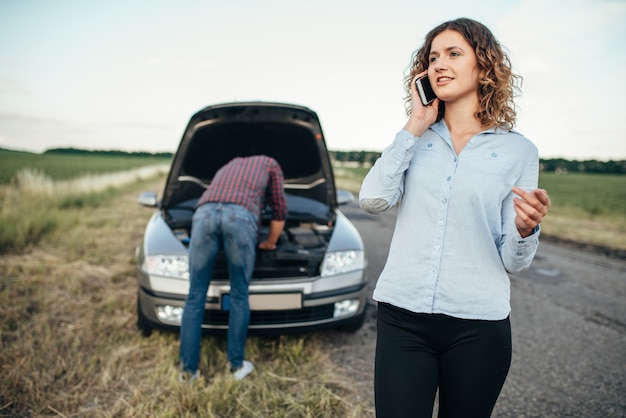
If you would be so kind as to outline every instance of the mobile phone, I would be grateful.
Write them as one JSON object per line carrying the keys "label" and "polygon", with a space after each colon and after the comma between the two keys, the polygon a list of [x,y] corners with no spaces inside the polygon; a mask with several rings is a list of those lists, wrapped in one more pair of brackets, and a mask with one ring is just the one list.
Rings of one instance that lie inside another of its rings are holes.
{"label": "mobile phone", "polygon": [[433,102],[436,97],[434,92],[428,79],[428,75],[424,75],[416,80],[417,91],[418,91],[422,104],[426,106]]}

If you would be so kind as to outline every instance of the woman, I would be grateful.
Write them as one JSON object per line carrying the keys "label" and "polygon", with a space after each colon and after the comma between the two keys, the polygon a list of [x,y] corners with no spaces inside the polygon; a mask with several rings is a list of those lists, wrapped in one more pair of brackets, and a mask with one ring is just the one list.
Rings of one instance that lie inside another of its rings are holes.
{"label": "woman", "polygon": [[[462,18],[441,24],[427,35],[423,46],[416,51],[410,73],[406,79],[408,121],[365,177],[360,194],[360,206],[368,212],[380,213],[398,204],[397,222],[387,261],[373,295],[378,304],[375,392],[377,416],[382,417],[431,417],[436,393],[439,389],[439,417],[489,417],[506,378],[511,360],[510,294],[508,273],[517,273],[529,268],[537,249],[540,223],[550,207],[547,191],[538,189],[538,151],[530,141],[512,129],[516,118],[513,95],[518,77],[512,73],[509,59],[488,28],[474,20]],[[416,79],[426,74],[437,97],[429,106],[422,105],[416,87]]]}

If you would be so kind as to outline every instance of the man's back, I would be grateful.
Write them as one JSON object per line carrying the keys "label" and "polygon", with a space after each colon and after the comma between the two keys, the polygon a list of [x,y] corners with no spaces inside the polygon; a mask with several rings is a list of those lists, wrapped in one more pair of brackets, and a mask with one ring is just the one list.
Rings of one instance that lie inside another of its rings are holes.
{"label": "man's back", "polygon": [[198,205],[210,202],[228,203],[240,205],[245,207],[258,216],[260,216],[262,206],[264,201],[272,207],[273,219],[278,220],[285,220],[287,208],[283,190],[284,179],[282,171],[278,163],[273,158],[262,155],[247,157],[236,157],[218,170],[213,179],[210,186],[204,193],[200,199]]}

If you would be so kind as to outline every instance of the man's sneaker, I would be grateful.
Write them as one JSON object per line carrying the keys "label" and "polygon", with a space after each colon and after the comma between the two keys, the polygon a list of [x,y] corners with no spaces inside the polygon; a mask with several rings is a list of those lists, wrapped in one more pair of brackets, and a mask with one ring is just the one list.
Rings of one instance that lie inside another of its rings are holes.
{"label": "man's sneaker", "polygon": [[233,377],[238,381],[242,380],[244,378],[251,373],[254,369],[254,367],[252,363],[244,360],[242,366],[235,370],[232,370]]}
{"label": "man's sneaker", "polygon": [[182,383],[191,383],[200,377],[198,369],[195,373],[186,372],[184,371],[180,372],[179,377],[179,382]]}

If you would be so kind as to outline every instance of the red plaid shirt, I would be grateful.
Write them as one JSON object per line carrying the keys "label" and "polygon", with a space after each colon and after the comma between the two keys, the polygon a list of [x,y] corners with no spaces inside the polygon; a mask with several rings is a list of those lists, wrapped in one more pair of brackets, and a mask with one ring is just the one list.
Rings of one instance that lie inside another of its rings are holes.
{"label": "red plaid shirt", "polygon": [[267,203],[272,209],[272,220],[285,220],[287,213],[287,205],[283,190],[284,177],[279,164],[273,158],[261,155],[235,158],[218,170],[209,187],[203,194],[198,202],[198,206],[210,202],[237,204],[246,208],[260,217],[262,207]]}

